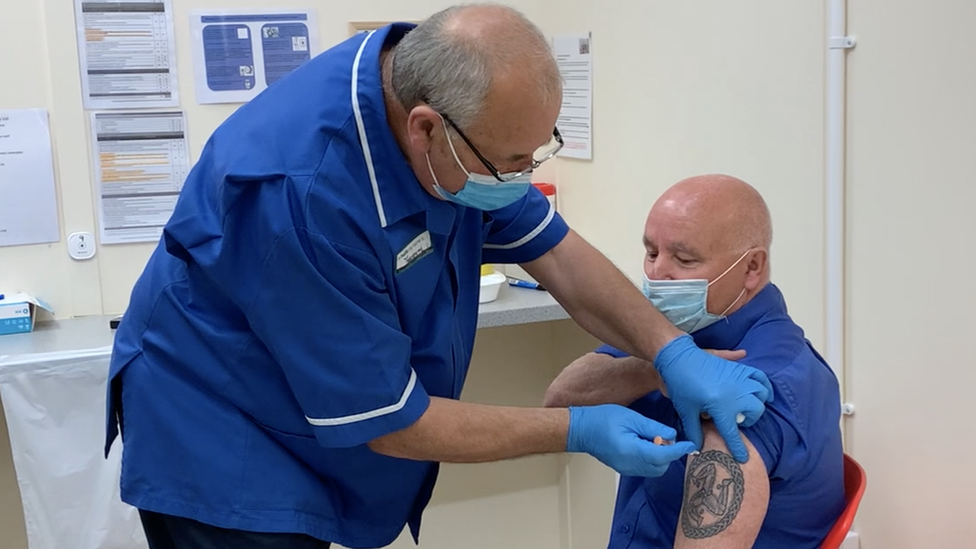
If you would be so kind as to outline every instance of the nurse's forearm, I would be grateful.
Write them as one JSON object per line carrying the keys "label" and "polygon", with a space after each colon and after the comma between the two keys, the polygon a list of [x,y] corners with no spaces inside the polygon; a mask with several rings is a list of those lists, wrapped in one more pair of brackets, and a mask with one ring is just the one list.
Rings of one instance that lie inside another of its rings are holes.
{"label": "nurse's forearm", "polygon": [[555,297],[580,326],[599,339],[632,355],[651,362],[666,344],[683,333],[671,324],[611,262],[572,230],[557,246],[538,259],[522,266]]}
{"label": "nurse's forearm", "polygon": [[570,414],[567,409],[521,408],[484,405],[432,397],[427,411],[412,426],[370,441],[369,446],[375,452],[389,456],[414,460],[465,463],[496,461],[536,454],[565,452]]}

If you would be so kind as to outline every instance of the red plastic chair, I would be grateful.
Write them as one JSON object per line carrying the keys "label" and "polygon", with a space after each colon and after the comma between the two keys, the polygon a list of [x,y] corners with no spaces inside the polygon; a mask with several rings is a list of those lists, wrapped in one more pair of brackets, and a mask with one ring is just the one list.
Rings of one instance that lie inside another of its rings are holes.
{"label": "red plastic chair", "polygon": [[839,549],[843,543],[850,529],[866,487],[866,475],[864,469],[851,457],[844,454],[844,476],[845,494],[847,503],[844,510],[831,529],[819,549]]}

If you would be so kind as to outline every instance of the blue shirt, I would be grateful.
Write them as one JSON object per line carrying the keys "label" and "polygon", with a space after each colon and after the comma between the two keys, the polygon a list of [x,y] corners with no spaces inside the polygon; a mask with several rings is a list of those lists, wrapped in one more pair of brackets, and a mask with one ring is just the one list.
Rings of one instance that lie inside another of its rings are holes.
{"label": "blue shirt", "polygon": [[121,483],[122,499],[135,507],[190,518],[221,527],[253,531],[302,533],[349,547],[375,547],[392,543],[408,522],[415,537],[438,471],[435,463],[397,459],[373,453],[365,443],[413,424],[426,410],[430,396],[459,398],[477,333],[480,263],[517,263],[536,259],[562,240],[569,228],[534,187],[521,201],[495,212],[482,212],[439,200],[424,191],[397,145],[386,118],[379,64],[381,50],[398,42],[412,26],[395,24],[368,35],[358,35],[309,61],[237,111],[215,131],[187,180],[161,241],[136,284],[115,341],[110,374],[106,452],[114,440],[119,420],[124,443]]}
{"label": "blue shirt", "polygon": [[[725,319],[693,334],[696,344],[703,349],[744,349],[748,353],[743,362],[764,372],[772,383],[775,396],[758,422],[742,431],[756,448],[766,466],[770,483],[770,497],[766,515],[753,548],[762,549],[817,549],[845,505],[842,444],[839,426],[840,402],[838,382],[832,371],[788,315],[784,298],[778,288],[770,283],[739,310]],[[686,459],[673,462],[666,474],[658,478],[621,477],[609,545],[610,549],[673,548],[683,496]],[[650,418],[676,428],[680,439],[684,436],[679,417],[670,401],[657,390],[632,404],[632,408]],[[596,351],[622,358],[625,353],[604,345]]]}

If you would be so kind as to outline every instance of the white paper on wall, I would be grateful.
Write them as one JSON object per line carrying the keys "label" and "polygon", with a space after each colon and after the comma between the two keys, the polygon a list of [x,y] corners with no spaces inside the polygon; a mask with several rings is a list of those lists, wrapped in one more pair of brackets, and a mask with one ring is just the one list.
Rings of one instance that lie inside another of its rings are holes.
{"label": "white paper on wall", "polygon": [[16,110],[0,110],[0,246],[24,245],[57,242],[60,238],[60,233],[52,150],[47,111],[40,109],[20,109]]}

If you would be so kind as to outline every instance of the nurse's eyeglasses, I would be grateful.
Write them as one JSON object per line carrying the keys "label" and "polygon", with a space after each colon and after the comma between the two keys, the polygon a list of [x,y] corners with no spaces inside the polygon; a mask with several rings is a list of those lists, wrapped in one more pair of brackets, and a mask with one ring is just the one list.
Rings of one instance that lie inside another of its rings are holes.
{"label": "nurse's eyeglasses", "polygon": [[503,174],[485,157],[480,152],[453,121],[448,116],[441,114],[444,120],[449,124],[481,162],[498,181],[505,183],[516,179],[536,169],[544,162],[552,158],[562,149],[564,142],[558,128],[554,127],[552,137],[549,142],[538,149],[534,155],[529,168],[516,173]]}

